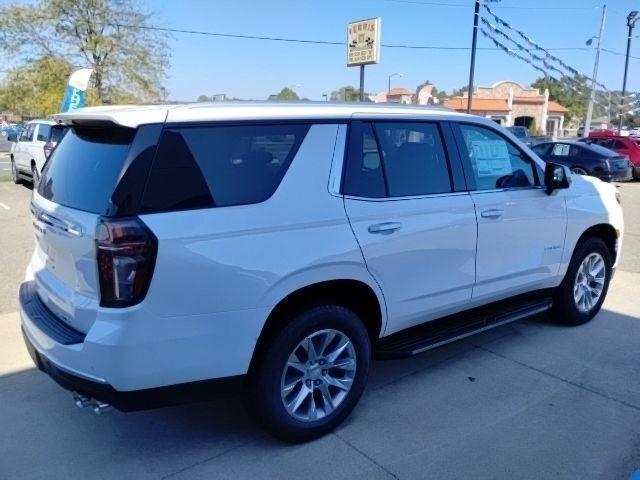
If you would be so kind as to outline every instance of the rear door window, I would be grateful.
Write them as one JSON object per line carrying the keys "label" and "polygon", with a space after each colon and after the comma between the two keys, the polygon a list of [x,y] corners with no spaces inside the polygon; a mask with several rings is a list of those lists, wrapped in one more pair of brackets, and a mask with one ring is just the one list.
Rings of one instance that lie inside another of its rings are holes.
{"label": "rear door window", "polygon": [[51,125],[45,124],[39,124],[38,130],[37,133],[37,141],[45,142],[48,141],[51,131]]}
{"label": "rear door window", "polygon": [[84,211],[103,214],[107,211],[112,193],[125,163],[128,151],[136,130],[128,128],[76,128],[69,130],[52,154],[43,169],[38,187],[38,193],[45,198],[61,205]]}
{"label": "rear door window", "polygon": [[309,129],[309,125],[299,124],[282,124],[278,125],[254,125],[170,127],[163,131],[144,195],[141,209],[144,213],[258,203],[267,199],[275,192]]}

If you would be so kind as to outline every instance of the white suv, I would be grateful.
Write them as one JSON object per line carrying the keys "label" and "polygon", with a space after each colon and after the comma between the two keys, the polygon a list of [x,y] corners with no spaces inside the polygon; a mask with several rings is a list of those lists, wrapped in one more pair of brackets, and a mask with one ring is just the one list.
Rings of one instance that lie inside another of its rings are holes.
{"label": "white suv", "polygon": [[344,420],[357,403],[367,381],[371,358],[403,358],[505,323],[550,310],[558,321],[574,326],[592,319],[601,307],[620,254],[623,218],[614,187],[591,177],[572,176],[565,167],[545,162],[489,119],[420,107],[314,104],[227,104],[166,107],[104,107],[59,114],[56,120],[72,126],[45,166],[31,205],[37,245],[20,292],[22,326],[27,346],[37,366],[74,393],[78,404],[100,410],[110,405],[126,411],[209,398],[220,387],[242,386],[257,419],[274,435],[293,442],[321,436]]}
{"label": "white suv", "polygon": [[32,181],[37,180],[49,154],[45,147],[50,138],[55,122],[47,120],[34,120],[25,124],[21,133],[17,138],[10,151],[11,171],[14,183],[24,180]]}

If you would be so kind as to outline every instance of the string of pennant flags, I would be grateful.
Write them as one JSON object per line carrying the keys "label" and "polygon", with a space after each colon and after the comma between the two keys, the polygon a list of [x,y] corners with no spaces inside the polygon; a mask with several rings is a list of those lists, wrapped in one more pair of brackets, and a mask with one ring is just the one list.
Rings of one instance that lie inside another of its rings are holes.
{"label": "string of pennant flags", "polygon": [[[492,36],[490,32],[483,27],[480,27],[480,32],[486,37],[492,41],[496,48],[502,50],[510,56],[523,61],[527,63],[553,81],[564,85],[579,95],[585,97],[589,95],[588,91],[583,90],[584,86],[580,84],[577,80],[566,75],[557,68],[553,69],[561,74],[559,79],[555,77],[544,68],[532,62],[530,58],[507,46]],[[606,109],[608,108],[608,101],[607,104],[599,102],[597,99],[593,102]],[[531,52],[525,49],[524,51],[527,51],[531,56]],[[535,59],[535,54],[532,55]]]}
{"label": "string of pennant flags", "polygon": [[[529,58],[520,56],[521,60],[525,61],[539,70],[542,68],[545,70],[545,76],[547,70],[558,73],[562,77],[573,79],[573,77],[581,77],[589,81],[593,80],[589,76],[572,67],[536,42],[524,32],[514,27],[506,21],[494,13],[488,5],[484,3],[482,5],[493,20],[495,24],[484,17],[480,18],[484,26],[495,35],[502,37],[514,44],[516,48],[522,52],[526,52]],[[609,91],[603,83],[595,82],[596,86],[606,91]],[[536,67],[533,62],[538,62],[542,64],[541,68]],[[507,29],[513,34],[505,33],[500,27]],[[524,44],[517,40],[518,37]],[[487,35],[492,39],[492,35]]]}

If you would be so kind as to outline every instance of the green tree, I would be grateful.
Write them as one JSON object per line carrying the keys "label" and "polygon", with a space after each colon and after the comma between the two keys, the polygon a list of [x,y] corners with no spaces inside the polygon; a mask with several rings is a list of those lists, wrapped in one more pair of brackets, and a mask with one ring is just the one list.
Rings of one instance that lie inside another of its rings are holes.
{"label": "green tree", "polygon": [[451,96],[454,97],[460,97],[464,95],[464,93],[468,92],[468,86],[463,86],[461,87],[453,90]]}
{"label": "green tree", "polygon": [[203,94],[198,96],[196,101],[200,103],[204,102],[208,102],[212,99],[206,95]]}
{"label": "green tree", "polygon": [[575,77],[573,81],[565,80],[563,81],[540,77],[531,86],[542,91],[548,89],[550,99],[559,103],[568,109],[570,119],[583,119],[586,115],[589,88],[584,77]]}
{"label": "green tree", "polygon": [[296,92],[290,88],[284,87],[278,94],[269,96],[269,100],[286,101],[296,101],[300,99]]}
{"label": "green tree", "polygon": [[45,56],[34,61],[27,65],[17,67],[10,69],[0,87],[0,109],[31,117],[45,117],[59,111],[66,87],[67,82],[73,68],[70,63],[62,59],[50,56]]}
{"label": "green tree", "polygon": [[[360,95],[360,91],[356,87],[350,86],[344,86],[335,91],[331,91],[330,100],[333,101],[341,101],[354,102],[359,101]],[[370,101],[368,97],[371,94],[364,92],[365,101]]]}
{"label": "green tree", "polygon": [[31,4],[10,4],[0,8],[0,48],[6,56],[19,64],[25,64],[37,58],[48,56],[63,58],[75,65],[80,65],[94,69],[93,80],[96,101],[101,104],[134,100],[143,101],[156,101],[162,98],[162,85],[169,60],[168,47],[165,34],[152,28],[153,14],[143,10],[138,0],[39,0]]}

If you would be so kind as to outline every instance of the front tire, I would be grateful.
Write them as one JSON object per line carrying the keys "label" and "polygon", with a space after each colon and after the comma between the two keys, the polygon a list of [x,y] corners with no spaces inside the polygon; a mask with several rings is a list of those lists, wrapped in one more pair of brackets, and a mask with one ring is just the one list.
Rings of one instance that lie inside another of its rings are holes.
{"label": "front tire", "polygon": [[585,240],[576,247],[563,282],[558,288],[554,297],[553,315],[558,321],[567,325],[581,325],[591,320],[599,312],[607,294],[612,272],[612,263],[611,256],[607,247],[601,239],[593,237]]}
{"label": "front tire", "polygon": [[580,167],[573,167],[570,169],[572,173],[579,175],[583,175],[584,176],[588,175],[588,173],[584,168]]}
{"label": "front tire", "polygon": [[353,410],[364,390],[368,376],[371,359],[371,348],[368,333],[358,316],[347,308],[336,305],[321,305],[309,309],[292,318],[283,329],[271,337],[265,350],[255,362],[249,376],[247,398],[247,406],[258,422],[273,436],[288,442],[303,442],[322,436],[340,424]]}

